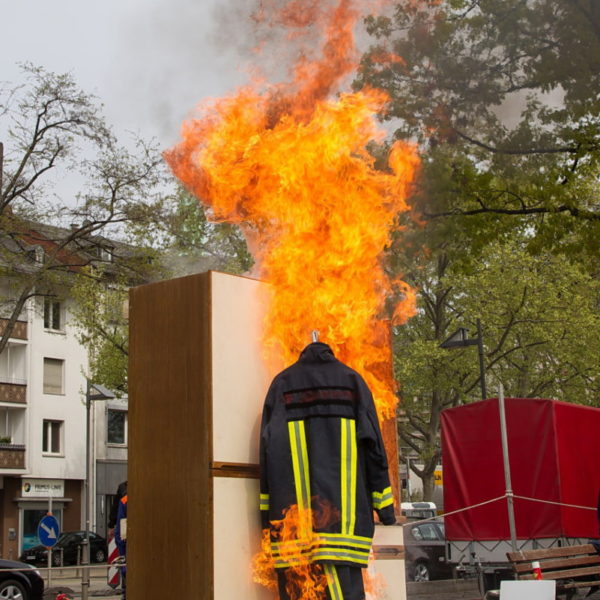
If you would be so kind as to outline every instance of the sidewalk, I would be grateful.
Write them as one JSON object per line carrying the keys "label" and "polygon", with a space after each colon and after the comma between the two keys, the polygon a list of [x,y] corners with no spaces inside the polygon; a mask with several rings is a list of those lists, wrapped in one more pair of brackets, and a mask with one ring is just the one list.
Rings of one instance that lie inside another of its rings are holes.
{"label": "sidewalk", "polygon": [[[81,598],[82,582],[82,568],[59,569],[52,569],[50,586],[48,586],[48,575],[47,570],[40,569],[40,571],[45,583],[44,600],[55,600],[56,596],[61,593],[65,593],[72,598]],[[90,577],[89,598],[101,597],[105,600],[120,600],[121,596],[121,592],[120,588],[114,589],[109,586],[107,582],[107,565],[101,565],[90,567]]]}

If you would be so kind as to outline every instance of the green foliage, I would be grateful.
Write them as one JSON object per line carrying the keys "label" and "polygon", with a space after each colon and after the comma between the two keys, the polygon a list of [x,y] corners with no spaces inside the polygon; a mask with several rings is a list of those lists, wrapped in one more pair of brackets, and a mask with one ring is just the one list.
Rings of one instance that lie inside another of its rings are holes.
{"label": "green foliage", "polygon": [[[594,0],[536,0],[432,1],[399,2],[392,17],[367,19],[368,30],[378,41],[363,57],[355,87],[370,85],[387,91],[392,101],[382,118],[394,122],[396,138],[418,139],[428,161],[440,158],[434,150],[443,144],[443,155],[453,154],[452,183],[445,198],[425,212],[428,219],[449,215],[478,216],[482,214],[522,217],[548,242],[571,244],[572,221],[599,221],[600,215],[597,199],[600,152],[600,99],[597,92],[600,86],[600,7]],[[597,247],[597,226],[583,226],[577,241],[584,249]]]}
{"label": "green foliage", "polygon": [[113,281],[108,285],[105,270],[88,268],[77,276],[70,291],[73,302],[71,309],[76,321],[78,339],[88,350],[89,369],[88,376],[90,380],[122,394],[127,394],[128,350],[128,285],[122,281]]}
{"label": "green foliage", "polygon": [[253,260],[248,250],[244,236],[237,226],[227,223],[210,221],[207,215],[207,209],[196,198],[180,187],[173,198],[174,209],[166,222],[166,227],[169,237],[169,250],[179,256],[208,262],[212,268],[235,274],[241,274],[249,271],[253,264]]}
{"label": "green foliage", "polygon": [[489,397],[496,393],[497,382],[501,381],[507,395],[515,397],[543,397],[600,406],[598,367],[600,363],[600,282],[587,269],[587,265],[547,251],[532,254],[528,249],[528,233],[513,232],[512,236],[491,241],[474,256],[468,254],[468,248],[462,247],[460,238],[443,242],[434,251],[409,253],[412,269],[405,278],[419,290],[419,312],[414,318],[394,331],[395,371],[401,386],[402,408],[406,417],[398,426],[402,442],[419,456],[426,468],[414,467],[431,491],[433,471],[440,460],[439,437],[440,414],[443,409],[480,399],[480,373],[476,346],[451,349],[440,349],[440,343],[461,326],[469,329],[471,338],[476,337],[476,320],[482,319],[486,378]]}
{"label": "green foliage", "polygon": [[[412,213],[403,218],[404,229],[393,242],[390,267],[419,289],[419,313],[395,334],[396,375],[401,383],[405,420],[399,424],[403,443],[419,455],[424,467],[415,469],[424,481],[426,498],[431,493],[433,472],[439,457],[439,421],[441,409],[479,398],[479,374],[476,347],[441,351],[438,345],[458,327],[469,327],[473,337],[478,317],[484,325],[485,359],[489,390],[500,377],[510,395],[555,397],[581,403],[598,404],[598,273],[600,206],[598,202],[600,147],[600,4],[592,0],[413,0],[398,3],[388,17],[368,18],[365,24],[375,43],[363,57],[354,87],[371,86],[388,91],[390,103],[381,117],[394,127],[393,138],[418,140],[422,155],[422,167],[411,197]],[[374,153],[382,164],[385,146]]]}

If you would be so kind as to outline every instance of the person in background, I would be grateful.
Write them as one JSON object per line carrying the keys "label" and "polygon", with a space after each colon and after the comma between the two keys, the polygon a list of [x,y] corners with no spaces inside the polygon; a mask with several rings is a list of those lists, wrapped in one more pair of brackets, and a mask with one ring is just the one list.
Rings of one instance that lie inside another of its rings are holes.
{"label": "person in background", "polygon": [[121,482],[118,487],[110,509],[108,524],[109,534],[108,538],[112,537],[113,531],[115,527],[116,523],[119,506],[121,500],[127,493],[127,479],[126,481]]}
{"label": "person in background", "polygon": [[[127,529],[127,493],[120,501],[117,513],[115,528],[115,539],[120,556],[126,564]],[[127,567],[125,563],[121,570],[122,599],[126,600],[126,575]]]}

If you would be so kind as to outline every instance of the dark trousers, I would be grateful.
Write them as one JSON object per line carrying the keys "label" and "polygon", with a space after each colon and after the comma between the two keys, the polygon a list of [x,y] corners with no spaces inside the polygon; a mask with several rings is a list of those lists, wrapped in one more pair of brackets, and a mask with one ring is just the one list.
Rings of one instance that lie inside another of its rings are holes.
{"label": "dark trousers", "polygon": [[[329,600],[364,600],[365,596],[362,572],[360,567],[325,564],[323,565],[314,565],[314,578],[318,578],[324,574],[327,582],[323,598]],[[277,569],[280,600],[301,600],[302,596],[301,589],[294,576],[292,569]]]}

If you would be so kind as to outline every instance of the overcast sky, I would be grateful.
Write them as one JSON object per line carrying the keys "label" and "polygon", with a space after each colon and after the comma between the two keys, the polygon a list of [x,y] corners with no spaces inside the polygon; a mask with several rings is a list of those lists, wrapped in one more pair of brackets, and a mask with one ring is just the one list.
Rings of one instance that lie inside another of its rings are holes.
{"label": "overcast sky", "polygon": [[180,123],[196,103],[205,98],[225,95],[246,80],[239,68],[244,35],[248,25],[248,17],[235,7],[235,0],[54,0],[0,0],[2,31],[0,35],[0,81],[18,82],[19,74],[17,63],[28,61],[57,73],[71,72],[82,89],[98,96],[105,105],[105,114],[118,133],[127,130],[133,131],[145,138],[157,137],[163,149],[177,141]]}

